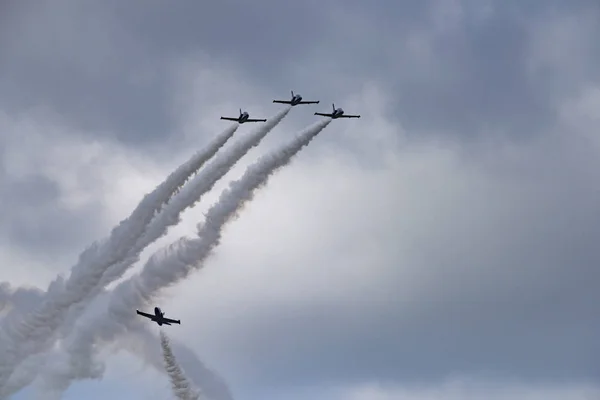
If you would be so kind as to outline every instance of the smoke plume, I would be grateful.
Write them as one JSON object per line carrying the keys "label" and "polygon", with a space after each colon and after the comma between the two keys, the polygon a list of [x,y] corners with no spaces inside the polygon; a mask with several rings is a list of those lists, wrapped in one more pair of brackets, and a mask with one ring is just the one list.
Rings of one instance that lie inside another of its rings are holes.
{"label": "smoke plume", "polygon": [[[103,242],[95,243],[82,253],[76,265],[72,267],[70,278],[64,284],[61,277],[51,284],[42,304],[23,318],[7,318],[2,321],[2,330],[0,334],[0,396],[4,395],[5,385],[8,379],[19,363],[28,356],[48,349],[56,340],[55,333],[71,306],[94,297],[102,287],[123,274],[128,266],[134,263],[143,249],[138,246],[131,251],[154,216],[188,179],[193,174],[226,143],[237,129],[236,124],[218,136],[204,149],[178,168],[162,183],[153,191],[145,196],[130,216],[113,229],[109,238]],[[107,268],[116,263],[122,267],[107,279],[102,278]],[[62,290],[50,290],[52,286],[56,287],[60,281]]]}
{"label": "smoke plume", "polygon": [[250,166],[239,180],[235,181],[222,193],[218,202],[207,212],[205,223],[199,226],[197,239],[181,239],[167,248],[154,254],[148,261],[140,273],[121,283],[110,293],[108,305],[104,310],[77,325],[69,338],[67,352],[62,354],[70,359],[71,372],[70,376],[60,376],[62,386],[69,387],[64,380],[80,379],[82,375],[93,373],[90,362],[96,341],[100,339],[110,340],[127,332],[135,322],[132,316],[133,310],[145,307],[158,296],[162,290],[185,278],[194,270],[202,267],[203,262],[220,241],[222,228],[231,220],[235,218],[243,206],[252,199],[256,190],[265,185],[272,174],[285,165],[324,128],[329,124],[330,119],[318,123],[301,132],[292,142],[277,150],[260,158],[257,162]]}
{"label": "smoke plume", "polygon": [[163,352],[164,365],[170,380],[172,390],[177,399],[182,400],[197,400],[200,398],[200,394],[191,385],[177,361],[171,349],[170,343],[165,333],[161,331],[160,336],[161,347]]}
{"label": "smoke plume", "polygon": [[[236,162],[253,147],[259,144],[269,131],[273,129],[289,112],[292,108],[288,107],[261,126],[250,135],[242,139],[218,157],[203,170],[168,203],[154,219],[145,224],[146,230],[141,230],[142,234],[123,256],[121,262],[112,262],[101,271],[98,267],[90,273],[85,280],[81,279],[70,287],[80,289],[77,296],[72,295],[68,304],[50,304],[50,312],[36,312],[31,319],[36,325],[28,324],[27,328],[34,328],[20,334],[29,333],[29,348],[24,352],[24,346],[5,348],[4,354],[8,356],[0,362],[0,396],[14,393],[13,388],[7,388],[4,384],[16,366],[18,360],[47,349],[56,341],[56,337],[50,337],[59,325],[58,319],[65,320],[64,311],[72,306],[69,328],[85,308],[87,302],[97,295],[105,285],[121,277],[128,267],[132,265],[139,259],[139,255],[144,248],[165,233],[168,227],[179,222],[179,214],[186,208],[193,205],[201,195],[209,191],[220,178],[227,173]],[[45,331],[44,337],[37,337],[30,332],[37,329],[38,333]],[[71,279],[76,271],[85,278],[86,274],[81,269],[73,272]],[[54,322],[49,328],[44,322]],[[54,316],[55,320],[47,321],[49,316]],[[159,210],[155,207],[152,216]],[[91,358],[86,364],[91,365]],[[11,359],[14,363],[8,366]],[[63,329],[65,333],[71,329]]]}

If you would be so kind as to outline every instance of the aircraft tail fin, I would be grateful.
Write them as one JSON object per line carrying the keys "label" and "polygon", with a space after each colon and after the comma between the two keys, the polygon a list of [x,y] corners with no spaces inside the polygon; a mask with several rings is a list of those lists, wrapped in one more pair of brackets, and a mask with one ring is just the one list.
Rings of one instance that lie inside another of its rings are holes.
{"label": "aircraft tail fin", "polygon": [[292,89],[291,92],[292,97],[294,97],[294,93]]}
{"label": "aircraft tail fin", "polygon": [[335,111],[335,106],[333,102],[332,105],[332,110]]}
{"label": "aircraft tail fin", "polygon": [[242,115],[242,111],[240,107],[239,111],[240,117]]}

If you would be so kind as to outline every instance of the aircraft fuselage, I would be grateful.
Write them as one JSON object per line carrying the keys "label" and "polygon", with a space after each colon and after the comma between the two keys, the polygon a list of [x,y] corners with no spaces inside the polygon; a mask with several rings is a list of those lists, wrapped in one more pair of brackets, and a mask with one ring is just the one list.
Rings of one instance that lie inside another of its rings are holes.
{"label": "aircraft fuselage", "polygon": [[316,112],[315,115],[318,115],[328,117],[333,119],[344,118],[360,118],[360,115],[347,115],[345,114],[343,109],[341,108],[336,108],[334,104],[332,104],[332,112],[330,113],[322,113]]}
{"label": "aircraft fuselage", "polygon": [[[155,317],[154,321],[157,322],[158,325],[161,326],[163,325],[164,314],[159,307],[155,307],[154,310]],[[169,323],[168,325],[170,325]]]}
{"label": "aircraft fuselage", "polygon": [[243,112],[239,117],[239,123],[243,123],[247,121],[249,117],[249,114],[247,112]]}
{"label": "aircraft fuselage", "polygon": [[237,118],[233,117],[221,117],[222,120],[227,120],[234,121],[238,123],[242,124],[246,122],[266,122],[266,119],[253,119],[249,118],[249,113],[247,112],[243,112],[240,108],[240,112],[238,117]]}
{"label": "aircraft fuselage", "polygon": [[291,105],[294,106],[299,104],[302,100],[303,99],[301,95],[296,94],[292,97],[291,101]]}
{"label": "aircraft fuselage", "polygon": [[154,314],[148,313],[143,312],[136,309],[137,314],[147,318],[155,322],[160,326],[165,325],[170,325],[173,323],[180,324],[180,320],[169,319],[164,317],[164,312],[158,307],[154,307]]}
{"label": "aircraft fuselage", "polygon": [[287,104],[294,106],[301,104],[317,104],[320,102],[318,101],[303,101],[303,97],[299,94],[295,94],[292,90],[291,92],[291,96],[290,100],[273,100],[274,103]]}
{"label": "aircraft fuselage", "polygon": [[335,119],[341,117],[343,114],[344,116],[344,110],[342,108],[338,108],[334,110],[331,116],[332,119]]}

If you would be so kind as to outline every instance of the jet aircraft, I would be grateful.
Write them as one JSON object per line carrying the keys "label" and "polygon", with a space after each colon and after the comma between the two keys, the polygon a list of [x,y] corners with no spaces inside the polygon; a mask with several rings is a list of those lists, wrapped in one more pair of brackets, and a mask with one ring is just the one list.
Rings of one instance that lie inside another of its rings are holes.
{"label": "jet aircraft", "polygon": [[315,115],[317,115],[329,117],[333,119],[342,118],[360,118],[360,115],[348,115],[344,114],[344,110],[342,108],[338,108],[336,109],[334,104],[332,104],[332,109],[333,109],[332,113],[326,114],[328,113],[321,113],[315,112],[314,116]]}
{"label": "jet aircraft", "polygon": [[150,319],[155,322],[160,326],[165,325],[170,325],[174,323],[176,324],[180,324],[180,320],[175,320],[167,318],[164,317],[164,313],[159,307],[155,307],[154,310],[154,315],[152,314],[145,313],[138,310],[136,310],[137,314],[145,317]]}
{"label": "jet aircraft", "polygon": [[221,117],[221,120],[226,120],[235,121],[241,124],[247,122],[264,122],[267,120],[265,119],[250,119],[248,113],[244,111],[243,113],[241,109],[240,108],[240,113],[239,117],[236,118],[232,117]]}
{"label": "jet aircraft", "polygon": [[300,104],[317,104],[320,102],[318,101],[304,101],[302,100],[302,96],[291,91],[291,96],[292,94],[291,100],[273,100],[273,103],[288,104],[292,106],[294,106]]}

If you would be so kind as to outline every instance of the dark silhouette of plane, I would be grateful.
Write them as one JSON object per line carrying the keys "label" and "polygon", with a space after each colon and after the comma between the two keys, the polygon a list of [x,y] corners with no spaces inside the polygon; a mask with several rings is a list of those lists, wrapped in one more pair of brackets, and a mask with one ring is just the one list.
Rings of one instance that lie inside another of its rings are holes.
{"label": "dark silhouette of plane", "polygon": [[266,119],[250,119],[249,116],[248,112],[243,112],[240,108],[240,113],[238,117],[237,118],[231,117],[223,117],[219,118],[222,120],[226,120],[235,121],[241,124],[247,122],[266,122]]}
{"label": "dark silhouette of plane", "polygon": [[331,119],[344,118],[360,118],[360,115],[350,115],[344,114],[344,110],[342,108],[338,108],[336,109],[334,104],[331,105],[333,109],[332,113],[320,113],[316,112],[315,115],[318,115],[333,118]]}
{"label": "dark silhouette of plane", "polygon": [[164,314],[159,307],[155,307],[154,310],[154,315],[152,314],[145,313],[138,310],[136,310],[137,314],[145,317],[150,319],[155,322],[160,326],[165,325],[170,325],[174,323],[176,324],[180,324],[180,320],[175,320],[167,318],[164,317]]}
{"label": "dark silhouette of plane", "polygon": [[273,100],[273,103],[288,104],[292,106],[294,106],[300,104],[317,104],[320,102],[318,101],[303,101],[303,100],[302,96],[291,91],[291,96],[292,94],[291,100]]}

